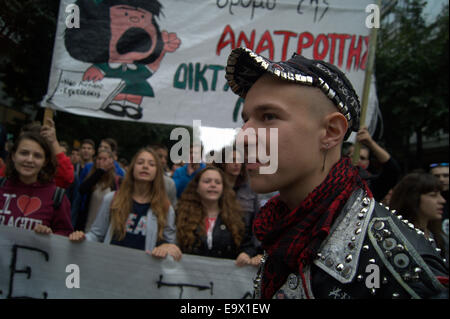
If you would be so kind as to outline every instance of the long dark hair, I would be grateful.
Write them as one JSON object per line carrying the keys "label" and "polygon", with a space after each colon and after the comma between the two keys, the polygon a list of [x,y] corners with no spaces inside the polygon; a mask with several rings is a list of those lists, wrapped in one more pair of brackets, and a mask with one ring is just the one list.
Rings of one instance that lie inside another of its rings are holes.
{"label": "long dark hair", "polygon": [[15,168],[14,161],[13,163],[12,157],[16,152],[21,142],[25,140],[30,140],[36,142],[44,150],[45,158],[45,162],[38,175],[38,181],[43,184],[48,183],[52,180],[55,174],[57,166],[57,162],[52,148],[46,140],[46,139],[39,134],[34,132],[25,132],[20,135],[16,140],[13,146],[8,155],[6,168],[5,175],[8,179],[19,179],[19,174]]}
{"label": "long dark hair", "polygon": [[[421,195],[431,192],[440,192],[442,187],[439,180],[434,176],[428,173],[420,172],[415,172],[404,176],[400,182],[394,187],[389,204],[390,208],[397,210],[399,214],[417,226],[417,217],[420,213],[420,207]],[[436,220],[434,221],[429,221],[427,227],[433,235],[436,242],[439,247],[444,250],[447,250],[442,239],[442,220]]]}

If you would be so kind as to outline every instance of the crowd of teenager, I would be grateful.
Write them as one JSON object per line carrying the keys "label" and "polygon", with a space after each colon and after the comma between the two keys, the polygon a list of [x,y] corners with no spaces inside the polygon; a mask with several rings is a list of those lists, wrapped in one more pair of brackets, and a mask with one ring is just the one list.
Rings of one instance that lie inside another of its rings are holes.
{"label": "crowd of teenager", "polygon": [[[0,224],[34,231],[41,234],[54,234],[66,236],[71,242],[94,241],[141,250],[157,258],[164,258],[168,255],[179,261],[184,254],[233,259],[237,266],[251,265],[259,266],[263,252],[260,243],[253,233],[253,221],[267,199],[278,194],[257,194],[250,188],[242,155],[231,145],[220,150],[221,159],[210,164],[193,162],[197,151],[203,156],[201,147],[190,147],[190,162],[173,164],[169,169],[168,150],[164,145],[145,145],[135,153],[130,162],[119,158],[117,142],[112,138],[104,138],[98,144],[89,138],[82,140],[77,148],[72,148],[57,139],[54,122],[48,119],[44,124],[32,123],[25,126],[14,140],[2,147],[0,167]],[[357,140],[361,143],[360,160],[356,165],[362,178],[366,180],[377,200],[399,211],[425,233],[426,238],[433,238],[448,261],[448,163],[431,164],[428,171],[418,170],[402,176],[400,167],[390,154],[372,139],[366,128],[362,128],[357,135]],[[342,156],[353,156],[353,145],[344,144]],[[371,172],[369,159],[371,152],[376,164],[377,172]]]}

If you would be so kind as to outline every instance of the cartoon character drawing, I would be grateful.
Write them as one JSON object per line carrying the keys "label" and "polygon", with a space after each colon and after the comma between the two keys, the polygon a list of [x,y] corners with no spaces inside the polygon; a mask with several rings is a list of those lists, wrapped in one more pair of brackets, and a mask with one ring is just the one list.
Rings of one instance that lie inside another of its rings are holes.
{"label": "cartoon character drawing", "polygon": [[83,80],[94,81],[100,81],[105,77],[122,79],[125,84],[124,88],[115,96],[111,102],[102,108],[104,112],[122,117],[127,116],[134,119],[142,119],[142,101],[144,96],[149,97],[155,97],[153,89],[147,80],[157,71],[166,52],[175,52],[181,43],[175,32],[160,31],[156,18],[161,14],[162,5],[156,0],[78,0],[74,3],[80,8],[80,28],[71,28],[65,30],[65,46],[70,55],[75,59],[85,62],[94,63],[84,73]]}

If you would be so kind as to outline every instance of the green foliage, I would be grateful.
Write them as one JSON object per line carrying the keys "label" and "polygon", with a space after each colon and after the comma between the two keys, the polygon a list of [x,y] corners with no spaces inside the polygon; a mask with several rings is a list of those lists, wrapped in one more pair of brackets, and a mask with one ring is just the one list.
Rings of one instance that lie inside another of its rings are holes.
{"label": "green foliage", "polygon": [[448,133],[449,118],[448,113],[448,21],[449,13],[447,4],[442,12],[433,23],[427,25],[422,12],[426,2],[418,0],[406,0],[399,3],[388,16],[384,16],[378,38],[376,60],[377,92],[385,126],[386,145],[393,150],[406,146],[409,137],[415,132],[422,132],[424,136],[436,136],[441,129]]}

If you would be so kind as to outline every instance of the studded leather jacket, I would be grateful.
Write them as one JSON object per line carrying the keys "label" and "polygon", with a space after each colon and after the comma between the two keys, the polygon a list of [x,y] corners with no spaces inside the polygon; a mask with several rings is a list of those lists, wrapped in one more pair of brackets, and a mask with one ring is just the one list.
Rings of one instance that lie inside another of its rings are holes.
{"label": "studded leather jacket", "polygon": [[[448,288],[438,280],[448,278],[448,262],[440,256],[440,251],[432,239],[427,240],[422,231],[416,228],[398,213],[387,208],[367,197],[362,190],[357,190],[352,195],[334,223],[329,235],[322,244],[316,258],[312,264],[304,268],[304,277],[307,283],[302,283],[302,275],[291,273],[286,282],[273,297],[278,299],[299,298],[306,298],[305,285],[309,297],[319,299],[400,298],[448,298]],[[260,298],[260,285],[264,264],[264,257],[255,280],[255,297]]]}

